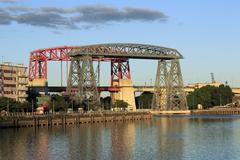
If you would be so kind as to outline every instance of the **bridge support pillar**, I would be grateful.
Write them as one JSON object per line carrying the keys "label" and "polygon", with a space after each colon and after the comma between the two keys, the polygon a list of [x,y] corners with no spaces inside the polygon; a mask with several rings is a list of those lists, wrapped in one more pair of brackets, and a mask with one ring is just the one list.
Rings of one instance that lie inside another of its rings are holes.
{"label": "bridge support pillar", "polygon": [[128,103],[128,108],[126,109],[130,111],[134,111],[136,110],[135,97],[133,86],[133,83],[131,79],[130,71],[129,60],[125,58],[119,58],[111,60],[111,86],[113,87],[117,86],[120,87],[120,91],[118,92],[112,92],[111,95],[112,100],[113,104],[116,100],[122,100]]}
{"label": "bridge support pillar", "polygon": [[159,60],[158,63],[157,71],[154,89],[154,93],[152,103],[152,109],[167,110],[187,110],[186,93],[185,95],[183,80],[180,65],[179,59],[175,59],[170,61]]}
{"label": "bridge support pillar", "polygon": [[112,92],[111,94],[111,98],[113,103],[117,100],[122,100],[128,103],[128,107],[127,110],[132,111],[136,111],[135,96],[134,92],[133,83],[131,79],[120,79],[118,85],[115,81],[115,86],[120,86],[120,91],[118,92]]}
{"label": "bridge support pillar", "polygon": [[164,60],[159,60],[158,63],[156,76],[154,90],[153,98],[152,103],[152,109],[161,110],[167,110],[167,95],[168,77],[168,69],[167,71],[168,65],[167,67],[168,63]]}
{"label": "bridge support pillar", "polygon": [[73,95],[74,91],[76,94],[74,94],[74,99],[78,102],[86,105],[88,109],[96,110],[100,109],[100,98],[99,94],[97,90],[96,75],[95,77],[94,71],[92,57],[88,56],[83,56],[85,57],[73,58],[72,57],[69,74],[67,92],[71,95]]}
{"label": "bridge support pillar", "polygon": [[188,109],[187,106],[186,94],[184,90],[184,86],[182,74],[180,64],[179,59],[173,59],[172,61],[171,59],[171,64],[169,73],[168,98],[168,110],[186,110]]}

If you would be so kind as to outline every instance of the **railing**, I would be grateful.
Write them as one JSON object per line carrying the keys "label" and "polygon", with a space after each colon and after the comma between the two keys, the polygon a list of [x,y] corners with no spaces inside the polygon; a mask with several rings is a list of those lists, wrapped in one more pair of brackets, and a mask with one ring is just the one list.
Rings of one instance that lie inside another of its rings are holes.
{"label": "railing", "polygon": [[25,86],[18,86],[17,89],[19,90],[26,91],[27,89],[27,87]]}
{"label": "railing", "polygon": [[26,98],[27,96],[27,94],[19,94],[18,97],[22,98]]}
{"label": "railing", "polygon": [[3,83],[6,84],[16,84],[16,81],[14,80],[4,80]]}
{"label": "railing", "polygon": [[25,80],[19,80],[18,83],[21,84],[27,84],[28,83],[27,79]]}
{"label": "railing", "polygon": [[18,73],[18,77],[28,78],[27,77],[29,76],[25,73]]}

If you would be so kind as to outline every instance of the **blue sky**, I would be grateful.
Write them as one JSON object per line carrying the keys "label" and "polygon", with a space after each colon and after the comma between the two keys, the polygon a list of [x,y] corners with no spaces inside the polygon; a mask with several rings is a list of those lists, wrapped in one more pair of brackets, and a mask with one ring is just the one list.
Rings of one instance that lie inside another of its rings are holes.
{"label": "blue sky", "polygon": [[[29,52],[36,49],[66,45],[79,45],[103,43],[125,42],[151,44],[175,48],[183,54],[185,59],[181,61],[185,84],[197,82],[208,82],[211,80],[210,73],[213,72],[217,81],[226,82],[233,86],[240,86],[240,77],[239,64],[240,56],[238,48],[240,40],[240,12],[239,10],[240,2],[236,0],[232,0],[228,1],[224,0],[203,0],[199,1],[185,0],[144,0],[98,1],[68,0],[43,0],[39,1],[33,0],[0,0],[0,55],[4,61],[12,61],[16,63],[23,63],[28,66]],[[155,80],[156,65],[156,61],[130,60],[132,77],[135,84],[140,85],[149,84]],[[50,62],[49,65],[49,85],[60,85],[59,63]],[[109,84],[110,74],[110,64],[105,62],[102,66],[102,76],[101,78],[103,86]],[[75,10],[79,9],[81,13],[86,12],[86,7],[89,12],[86,17],[77,17],[78,12]],[[68,17],[72,16],[75,17],[74,21],[69,22],[58,15]],[[102,16],[96,13],[99,8],[106,11]],[[57,17],[52,21],[48,21],[48,16],[53,16],[50,11]],[[96,16],[92,21],[83,18],[89,17]],[[38,11],[45,16],[39,19]],[[27,18],[23,16],[26,12],[29,13]]]}

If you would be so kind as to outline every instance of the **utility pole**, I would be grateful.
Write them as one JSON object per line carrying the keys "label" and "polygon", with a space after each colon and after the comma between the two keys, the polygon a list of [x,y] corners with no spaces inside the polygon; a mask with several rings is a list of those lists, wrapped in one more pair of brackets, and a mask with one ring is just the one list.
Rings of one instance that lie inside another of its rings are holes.
{"label": "utility pole", "polygon": [[72,99],[72,111],[73,113],[74,104],[73,103],[74,101]]}
{"label": "utility pole", "polygon": [[98,67],[97,65],[98,73],[98,77],[97,75],[98,79],[97,85],[100,86],[100,61],[98,61]]}
{"label": "utility pole", "polygon": [[87,102],[88,106],[88,112],[89,110],[89,98]]}
{"label": "utility pole", "polygon": [[7,99],[7,115],[9,116],[10,115],[9,112],[9,99]]}
{"label": "utility pole", "polygon": [[33,114],[34,106],[33,99],[32,100],[32,116]]}
{"label": "utility pole", "polygon": [[192,107],[193,110],[195,105],[194,104],[195,104],[194,97],[193,95],[193,109]]}
{"label": "utility pole", "polygon": [[54,103],[54,98],[53,100],[53,105],[52,110],[52,114],[54,114],[55,110],[54,112],[55,108]]}
{"label": "utility pole", "polygon": [[220,93],[220,106],[222,106],[222,97]]}

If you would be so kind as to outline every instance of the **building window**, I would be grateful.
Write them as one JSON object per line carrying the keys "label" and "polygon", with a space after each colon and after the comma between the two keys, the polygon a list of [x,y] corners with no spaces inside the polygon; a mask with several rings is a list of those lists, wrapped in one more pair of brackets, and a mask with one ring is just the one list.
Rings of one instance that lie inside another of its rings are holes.
{"label": "building window", "polygon": [[16,85],[14,84],[4,84],[4,87],[16,87]]}
{"label": "building window", "polygon": [[4,91],[4,94],[14,94],[14,92],[12,91]]}
{"label": "building window", "polygon": [[16,78],[10,77],[9,77],[4,77],[4,80],[14,80],[15,82]]}
{"label": "building window", "polygon": [[4,73],[11,73],[15,74],[17,72],[13,70],[4,70]]}

